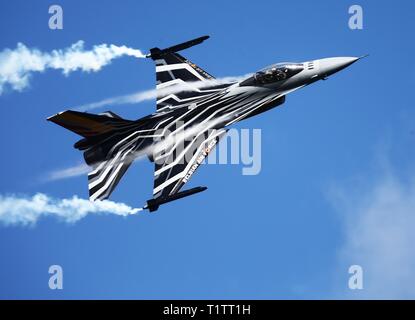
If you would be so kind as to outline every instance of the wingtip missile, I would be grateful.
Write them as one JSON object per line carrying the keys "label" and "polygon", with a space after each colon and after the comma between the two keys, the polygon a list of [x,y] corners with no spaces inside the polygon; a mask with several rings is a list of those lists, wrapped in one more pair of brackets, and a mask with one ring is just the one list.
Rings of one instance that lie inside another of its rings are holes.
{"label": "wingtip missile", "polygon": [[148,200],[146,205],[142,208],[144,209],[148,209],[151,213],[152,212],[156,211],[159,207],[160,205],[173,201],[192,195],[206,190],[208,188],[204,186],[200,186],[194,188],[182,191],[170,196],[166,197],[152,199]]}
{"label": "wingtip missile", "polygon": [[211,36],[206,35],[205,36],[199,37],[170,47],[163,49],[157,48],[157,47],[150,49],[150,53],[146,55],[146,58],[149,58],[156,59],[166,54],[171,53],[177,52],[191,47],[199,44],[208,39]]}

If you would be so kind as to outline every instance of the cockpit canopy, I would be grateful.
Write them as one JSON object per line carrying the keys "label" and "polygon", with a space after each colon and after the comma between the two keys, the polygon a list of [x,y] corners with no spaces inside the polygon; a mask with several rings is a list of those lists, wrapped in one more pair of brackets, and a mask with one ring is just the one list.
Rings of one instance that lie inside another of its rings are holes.
{"label": "cockpit canopy", "polygon": [[304,69],[303,64],[299,63],[279,63],[267,67],[257,72],[251,77],[242,82],[240,85],[244,86],[265,85],[285,80],[300,72]]}

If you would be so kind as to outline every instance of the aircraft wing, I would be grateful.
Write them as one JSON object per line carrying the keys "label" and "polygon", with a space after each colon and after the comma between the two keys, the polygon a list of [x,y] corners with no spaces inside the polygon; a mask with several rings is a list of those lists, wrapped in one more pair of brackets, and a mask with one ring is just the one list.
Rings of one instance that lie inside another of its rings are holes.
{"label": "aircraft wing", "polygon": [[151,211],[156,211],[159,205],[207,189],[203,187],[199,187],[180,192],[180,190],[190,179],[222,137],[226,134],[227,129],[210,129],[199,133],[190,141],[180,141],[170,146],[154,157],[155,166],[154,179],[153,199],[147,201],[147,208]]}
{"label": "aircraft wing", "polygon": [[220,84],[214,83],[214,77],[203,69],[188,59],[176,52],[201,43],[210,37],[204,36],[199,38],[164,49],[152,48],[148,57],[154,61],[156,69],[157,109],[159,111],[165,108],[181,106],[193,103],[198,100],[205,98],[211,94],[219,91],[229,84]]}

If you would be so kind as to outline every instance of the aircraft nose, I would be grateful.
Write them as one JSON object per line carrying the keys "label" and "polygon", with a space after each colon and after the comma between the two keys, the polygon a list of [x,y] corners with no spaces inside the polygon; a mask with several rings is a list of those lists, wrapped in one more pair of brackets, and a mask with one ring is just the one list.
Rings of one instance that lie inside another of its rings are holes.
{"label": "aircraft nose", "polygon": [[334,58],[329,58],[321,59],[319,62],[320,70],[320,74],[324,77],[331,75],[349,66],[361,58],[359,57],[332,57]]}

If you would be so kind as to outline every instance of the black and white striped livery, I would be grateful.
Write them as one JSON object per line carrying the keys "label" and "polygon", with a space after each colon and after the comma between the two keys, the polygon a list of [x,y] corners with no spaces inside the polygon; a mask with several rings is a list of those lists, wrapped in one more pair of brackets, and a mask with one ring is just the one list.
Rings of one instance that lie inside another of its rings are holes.
{"label": "black and white striped livery", "polygon": [[165,49],[153,48],[147,56],[154,61],[156,70],[157,106],[155,113],[134,121],[126,120],[109,111],[97,115],[69,110],[55,115],[48,119],[84,137],[75,144],[75,148],[84,151],[85,162],[92,167],[88,175],[89,196],[91,201],[107,199],[134,160],[141,157],[146,157],[154,163],[154,177],[153,198],[147,201],[146,208],[152,211],[157,210],[160,205],[204,190],[204,186],[181,191],[182,187],[188,182],[210,152],[226,134],[228,126],[283,104],[287,94],[314,82],[323,79],[355,62],[360,58],[350,57],[329,58],[299,63],[281,63],[272,65],[253,74],[240,81],[219,81],[203,69],[176,52],[203,42],[209,36],[205,36]]}

